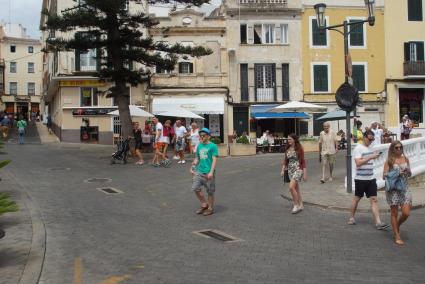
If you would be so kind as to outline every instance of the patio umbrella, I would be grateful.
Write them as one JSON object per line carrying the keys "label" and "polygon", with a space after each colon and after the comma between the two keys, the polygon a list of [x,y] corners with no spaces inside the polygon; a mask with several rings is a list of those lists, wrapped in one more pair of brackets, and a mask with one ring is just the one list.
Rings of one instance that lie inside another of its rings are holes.
{"label": "patio umbrella", "polygon": [[176,117],[187,118],[206,119],[188,110],[181,108],[177,108],[175,109],[170,110],[163,112],[156,112],[155,114],[162,116]]}
{"label": "patio umbrella", "polygon": [[[291,102],[284,104],[280,105],[269,110],[268,112],[272,112],[276,113],[281,112],[320,112],[328,109],[327,108],[327,107],[322,106],[298,101],[291,101]],[[295,119],[295,134],[297,131],[297,119]]]}
{"label": "patio umbrella", "polygon": [[[335,111],[331,111],[315,119],[317,121],[333,121],[342,120],[346,119],[346,111],[342,110],[333,110]],[[351,119],[352,118],[354,118],[354,114],[352,111],[350,114]]]}
{"label": "patio umbrella", "polygon": [[[130,113],[131,116],[138,117],[154,117],[154,115],[141,109],[140,106],[133,105],[129,105]],[[119,110],[114,110],[116,111],[109,112],[108,115],[117,116],[119,116]]]}

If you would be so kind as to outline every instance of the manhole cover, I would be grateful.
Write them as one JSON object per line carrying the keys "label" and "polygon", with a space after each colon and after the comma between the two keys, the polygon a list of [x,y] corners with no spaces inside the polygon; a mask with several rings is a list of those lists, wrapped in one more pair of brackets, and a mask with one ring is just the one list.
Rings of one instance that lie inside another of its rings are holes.
{"label": "manhole cover", "polygon": [[106,194],[119,194],[123,193],[123,192],[115,188],[111,187],[101,187],[103,188],[98,188],[96,189]]}
{"label": "manhole cover", "polygon": [[225,242],[234,242],[241,241],[241,239],[236,238],[223,232],[216,230],[212,230],[208,229],[210,230],[204,230],[193,232],[196,234],[200,235],[204,237],[216,239]]}
{"label": "manhole cover", "polygon": [[86,183],[105,183],[110,182],[113,180],[109,178],[90,178],[85,180]]}
{"label": "manhole cover", "polygon": [[52,168],[49,168],[48,171],[56,171],[54,172],[59,171],[69,171],[70,169],[71,168],[61,167],[56,167]]}

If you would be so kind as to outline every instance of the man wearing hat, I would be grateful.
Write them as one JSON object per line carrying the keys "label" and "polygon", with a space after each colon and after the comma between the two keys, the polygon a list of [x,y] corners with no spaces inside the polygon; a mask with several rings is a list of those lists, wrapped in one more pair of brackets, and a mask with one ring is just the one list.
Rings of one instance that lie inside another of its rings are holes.
{"label": "man wearing hat", "polygon": [[[210,142],[210,132],[208,128],[202,128],[199,132],[201,143],[198,144],[196,151],[196,155],[190,171],[193,176],[193,180],[192,189],[200,202],[200,208],[195,212],[198,214],[202,214],[205,216],[213,215],[214,211],[215,176],[215,170],[217,162],[218,152],[218,148],[215,143]],[[208,195],[208,200],[206,201],[204,193],[202,191],[202,187],[205,188]]]}

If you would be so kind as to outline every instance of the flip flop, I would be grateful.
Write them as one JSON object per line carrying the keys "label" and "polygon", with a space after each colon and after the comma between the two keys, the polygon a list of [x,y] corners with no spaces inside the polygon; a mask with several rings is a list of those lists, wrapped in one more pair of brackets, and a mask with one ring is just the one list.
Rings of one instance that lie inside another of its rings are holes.
{"label": "flip flop", "polygon": [[202,205],[196,212],[196,214],[203,214],[205,210],[209,209],[208,208],[208,204],[206,207],[202,207]]}
{"label": "flip flop", "polygon": [[208,216],[213,214],[214,212],[214,210],[212,209],[207,209],[207,211],[206,209],[204,213],[203,211],[203,216]]}

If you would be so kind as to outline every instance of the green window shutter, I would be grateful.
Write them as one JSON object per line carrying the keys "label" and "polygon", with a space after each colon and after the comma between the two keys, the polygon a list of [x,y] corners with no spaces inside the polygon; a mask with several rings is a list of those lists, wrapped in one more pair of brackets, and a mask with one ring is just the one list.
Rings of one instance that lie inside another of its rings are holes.
{"label": "green window shutter", "polygon": [[182,73],[183,71],[183,64],[181,61],[179,64],[179,73]]}
{"label": "green window shutter", "polygon": [[422,21],[423,19],[423,13],[422,0],[408,0],[408,20],[411,21]]}
{"label": "green window shutter", "polygon": [[189,63],[189,73],[193,73],[193,63]]}
{"label": "green window shutter", "polygon": [[79,50],[75,50],[75,69],[76,71],[80,71],[81,68],[80,63],[80,56],[81,52]]}
{"label": "green window shutter", "polygon": [[405,42],[404,45],[404,56],[405,62],[409,62],[410,60],[410,44],[409,42]]}
{"label": "green window shutter", "polygon": [[362,92],[366,91],[365,84],[365,66],[363,65],[352,65],[352,71],[353,86],[358,89],[358,91]]}
{"label": "green window shutter", "polygon": [[[363,24],[356,24],[358,25],[354,25],[350,26],[350,36],[349,38],[350,42],[350,46],[364,46],[364,39],[363,28]],[[350,23],[358,22],[361,20],[350,20]]]}
{"label": "green window shutter", "polygon": [[327,44],[327,34],[325,30],[320,30],[317,25],[317,21],[316,19],[312,19],[312,40],[313,46],[326,46]]}
{"label": "green window shutter", "polygon": [[241,96],[241,101],[249,101],[249,97],[248,78],[248,64],[240,64],[240,70]]}
{"label": "green window shutter", "polygon": [[416,42],[417,54],[417,61],[424,61],[424,42]]}
{"label": "green window shutter", "polygon": [[289,64],[282,64],[282,97],[283,101],[289,101]]}
{"label": "green window shutter", "polygon": [[328,66],[326,65],[316,65],[313,67],[314,83],[314,91],[317,92],[327,92],[328,90]]}

